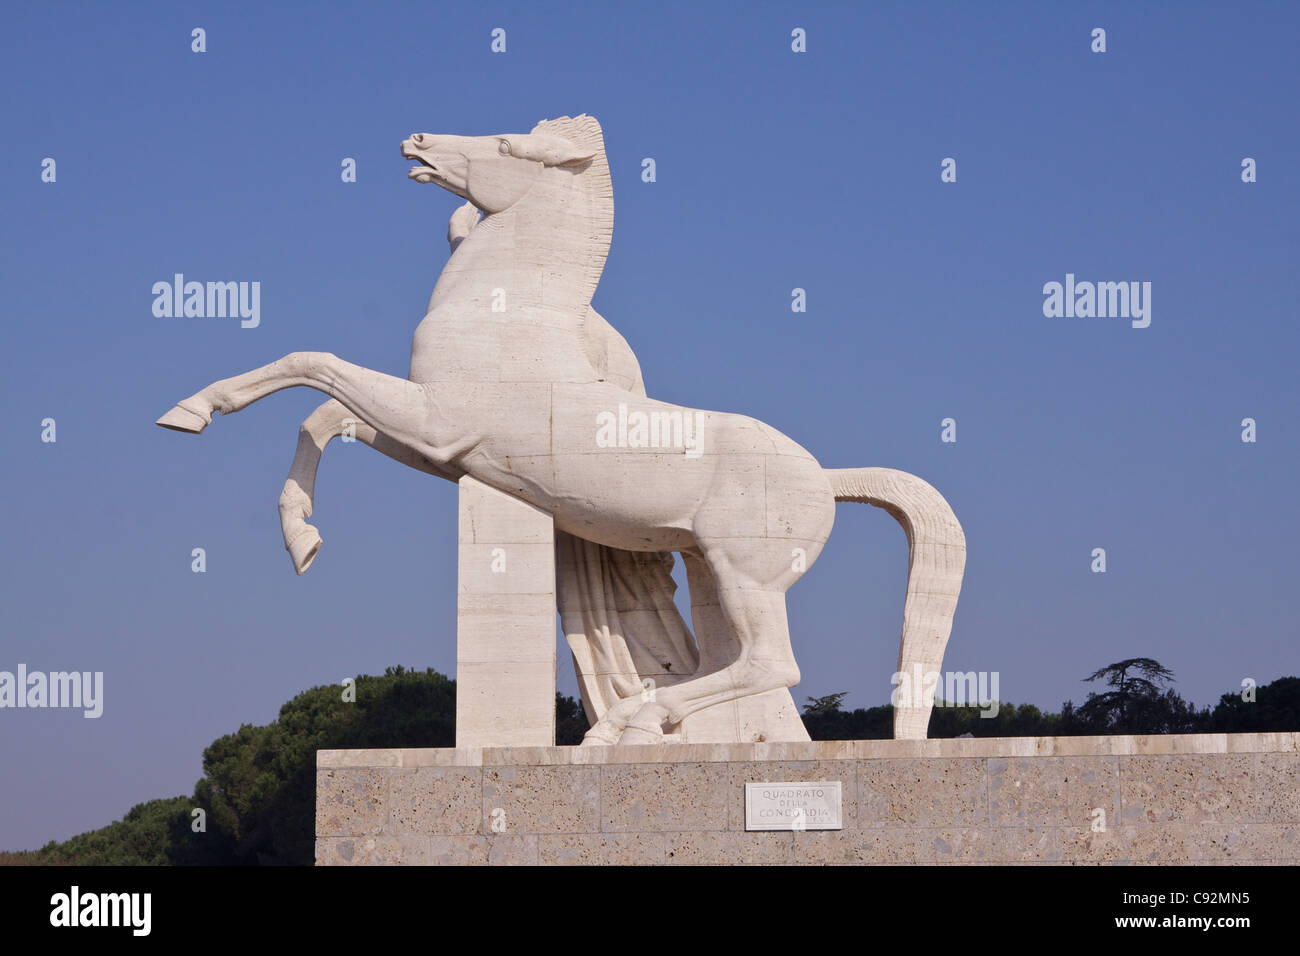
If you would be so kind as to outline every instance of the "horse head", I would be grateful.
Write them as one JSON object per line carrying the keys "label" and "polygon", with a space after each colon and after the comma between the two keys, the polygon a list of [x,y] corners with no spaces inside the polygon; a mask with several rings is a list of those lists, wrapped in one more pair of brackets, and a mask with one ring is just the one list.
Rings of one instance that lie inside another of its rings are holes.
{"label": "horse head", "polygon": [[433,183],[470,202],[487,214],[503,212],[520,201],[549,167],[577,167],[595,157],[598,151],[551,133],[532,133],[468,136],[417,133],[402,142],[402,157],[419,162],[408,173],[409,178],[421,183]]}

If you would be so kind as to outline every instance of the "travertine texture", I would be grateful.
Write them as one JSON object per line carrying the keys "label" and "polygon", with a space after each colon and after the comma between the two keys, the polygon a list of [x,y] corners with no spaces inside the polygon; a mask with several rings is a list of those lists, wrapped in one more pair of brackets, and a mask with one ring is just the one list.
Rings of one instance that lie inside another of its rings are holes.
{"label": "travertine texture", "polygon": [[[1300,734],[1264,734],[822,742],[742,745],[661,745],[650,747],[333,751],[318,752],[317,864],[910,864],[1199,864],[1300,863]],[[746,832],[744,783],[830,780],[843,783],[842,831]]]}
{"label": "travertine texture", "polygon": [[460,478],[456,724],[457,748],[492,746],[552,746],[555,742],[555,584],[553,523],[549,514],[467,476]]}
{"label": "travertine texture", "polygon": [[[298,450],[279,502],[285,545],[299,574],[311,567],[323,542],[310,517],[316,472],[324,446],[336,435],[350,436],[411,467],[452,481],[466,477],[553,518],[561,616],[592,726],[586,745],[807,740],[788,689],[800,680],[786,616],[786,591],[812,567],[830,534],[837,501],[865,502],[889,510],[908,534],[910,554],[899,669],[938,672],[951,628],[966,556],[962,528],[941,495],[918,477],[888,468],[826,469],[793,439],[746,415],[673,405],[647,396],[635,357],[621,336],[591,306],[613,232],[613,189],[600,124],[586,115],[542,121],[529,133],[476,136],[416,134],[401,143],[412,181],[436,185],[468,202],[453,215],[447,236],[453,248],[413,337],[408,378],[377,373],[324,352],[294,352],[262,368],[210,384],[157,419],[160,426],[192,433],[285,387],[308,386],[331,397],[300,428]],[[493,650],[485,660],[460,657],[458,676],[473,688],[466,712],[476,715],[462,742],[502,745],[535,739],[533,723],[517,729],[513,697],[530,716],[544,680],[543,662]],[[483,647],[534,639],[514,633],[543,612],[540,590],[513,594],[495,622],[486,604],[461,604],[461,633],[484,631]],[[921,698],[898,703],[895,737],[924,738],[932,701]],[[693,636],[676,611],[668,565],[671,553],[682,555],[691,589]],[[542,574],[539,550],[519,541],[529,573]],[[467,571],[463,549],[461,578],[489,588],[477,563]],[[484,717],[489,686],[505,701],[491,720]]]}

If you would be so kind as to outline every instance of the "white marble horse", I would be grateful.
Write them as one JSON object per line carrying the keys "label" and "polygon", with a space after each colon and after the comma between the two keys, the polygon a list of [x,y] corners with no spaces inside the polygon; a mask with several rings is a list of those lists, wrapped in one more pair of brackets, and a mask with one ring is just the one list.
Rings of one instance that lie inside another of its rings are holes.
{"label": "white marble horse", "polygon": [[[590,304],[610,244],[613,206],[599,125],[588,116],[544,122],[527,134],[472,137],[418,134],[403,142],[403,155],[419,162],[409,176],[458,194],[486,215],[458,246],[435,286],[427,314],[415,332],[408,380],[353,365],[329,353],[295,352],[252,372],[210,384],[157,420],[164,427],[198,434],[217,412],[228,415],[279,389],[303,385],[327,394],[356,419],[356,437],[413,467],[453,479],[466,474],[553,514],[557,530],[609,547],[640,552],[681,552],[690,579],[699,656],[695,674],[644,699],[638,692],[609,706],[588,735],[588,743],[655,743],[690,715],[711,706],[795,685],[799,678],[786,624],[785,591],[812,565],[831,531],[836,501],[864,501],[890,510],[908,533],[911,553],[899,671],[937,671],[949,633],[964,566],[964,537],[946,501],[923,480],[889,468],[823,469],[807,451],[772,427],[745,416],[673,406],[604,379],[591,355]],[[930,706],[916,700],[895,710],[895,737],[925,737]],[[320,540],[307,536],[294,554],[295,566],[309,564]],[[305,501],[281,499],[291,518]],[[326,419],[340,412],[326,402]]]}
{"label": "white marble horse", "polygon": [[[580,694],[591,725],[595,725],[610,706],[651,686],[665,687],[689,678],[698,667],[698,650],[693,636],[674,603],[673,553],[614,549],[560,531],[556,533],[556,600],[566,641],[572,650]],[[375,430],[337,400],[330,398],[301,423],[295,455],[278,504],[285,547],[299,576],[312,567],[323,543],[318,529],[305,521],[313,514],[317,472],[324,450],[332,439],[346,435],[414,468],[449,479],[457,477]],[[809,739],[788,690],[783,689],[697,711],[679,729],[680,738],[689,742],[805,741]],[[624,338],[590,306],[583,322],[586,353],[600,378],[642,396],[646,394],[639,363]],[[451,215],[446,238],[453,254],[479,220],[479,210],[468,201]]]}

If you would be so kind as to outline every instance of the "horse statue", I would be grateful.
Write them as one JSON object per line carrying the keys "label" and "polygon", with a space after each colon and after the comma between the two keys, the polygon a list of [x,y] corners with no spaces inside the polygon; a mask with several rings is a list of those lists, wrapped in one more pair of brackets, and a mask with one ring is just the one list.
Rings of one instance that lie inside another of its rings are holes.
{"label": "horse statue", "polygon": [[[772,427],[744,415],[687,408],[648,398],[634,354],[617,332],[590,306],[613,235],[612,185],[600,125],[585,115],[541,122],[528,134],[477,136],[415,134],[401,144],[403,156],[416,162],[408,178],[439,186],[467,201],[453,216],[448,237],[453,250],[413,337],[408,379],[378,373],[323,352],[293,352],[259,369],[215,382],[173,407],[156,424],[190,434],[280,389],[304,385],[331,397],[301,426],[297,453],[279,503],[286,546],[300,575],[314,562],[322,542],[309,518],[319,457],[330,439],[344,432],[408,466],[454,481],[467,475],[554,516],[561,620],[578,664],[584,702],[594,723],[583,745],[659,743],[705,715],[761,699],[780,710],[799,678],[786,617],[785,592],[813,565],[830,533],[837,501],[865,502],[889,511],[908,534],[910,556],[898,671],[936,673],[949,636],[965,563],[965,536],[943,496],[918,477],[889,468],[823,469],[809,452]],[[913,697],[895,704],[895,738],[925,738],[932,700]],[[696,634],[672,617],[671,553],[685,560]],[[644,693],[641,677],[648,668],[658,673],[654,693]],[[786,721],[783,739],[808,739]],[[609,622],[631,608],[627,622]]]}

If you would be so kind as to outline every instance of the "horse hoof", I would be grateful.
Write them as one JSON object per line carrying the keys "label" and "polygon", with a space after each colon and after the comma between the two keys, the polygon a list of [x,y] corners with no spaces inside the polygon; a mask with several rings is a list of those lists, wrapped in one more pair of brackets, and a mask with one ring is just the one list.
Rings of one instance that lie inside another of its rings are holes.
{"label": "horse hoof", "polygon": [[197,434],[201,433],[211,420],[210,415],[205,417],[181,404],[178,404],[157,420],[156,424],[162,427],[178,431]]}
{"label": "horse hoof", "polygon": [[619,742],[619,732],[608,727],[608,725],[602,726],[600,721],[586,733],[580,746],[613,746]]}
{"label": "horse hoof", "polygon": [[664,736],[660,727],[656,724],[652,729],[647,726],[637,726],[629,723],[619,740],[619,745],[658,745],[664,743]]}
{"label": "horse hoof", "polygon": [[660,706],[652,703],[642,706],[627,724],[619,741],[619,745],[658,745],[664,742],[662,722],[666,717],[666,710]]}
{"label": "horse hoof", "polygon": [[291,557],[296,572],[300,577],[312,565],[323,543],[317,528],[310,525],[303,525],[304,529],[286,545]]}

